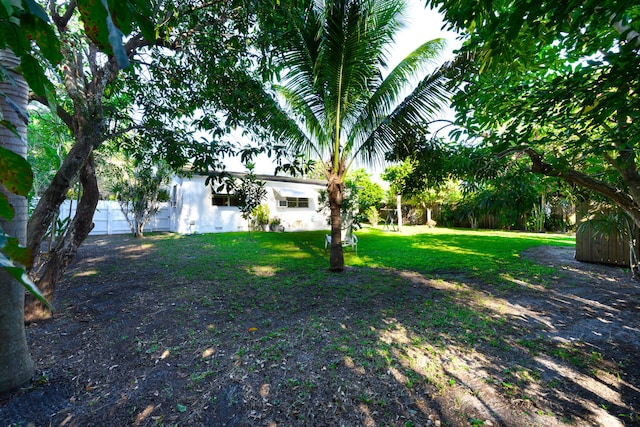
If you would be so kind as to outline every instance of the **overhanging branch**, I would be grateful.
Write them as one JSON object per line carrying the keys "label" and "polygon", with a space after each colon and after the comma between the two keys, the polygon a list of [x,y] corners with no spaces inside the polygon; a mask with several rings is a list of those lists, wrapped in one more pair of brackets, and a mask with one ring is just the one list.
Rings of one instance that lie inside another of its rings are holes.
{"label": "overhanging branch", "polygon": [[559,169],[544,161],[541,154],[529,147],[522,151],[528,155],[532,163],[532,172],[552,177],[557,177],[567,182],[596,192],[606,197],[632,216],[640,220],[640,208],[633,198],[623,191],[616,187],[578,171],[574,170]]}

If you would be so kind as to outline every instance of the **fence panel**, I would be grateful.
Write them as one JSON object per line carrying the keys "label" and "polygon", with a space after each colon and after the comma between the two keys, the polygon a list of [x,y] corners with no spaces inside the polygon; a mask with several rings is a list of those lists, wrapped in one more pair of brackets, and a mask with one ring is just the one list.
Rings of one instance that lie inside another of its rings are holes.
{"label": "fence panel", "polygon": [[[122,212],[117,201],[99,201],[95,212],[93,218],[94,227],[89,235],[100,235],[123,234],[131,233],[131,231],[126,218]],[[159,232],[170,231],[170,207],[168,203],[162,203],[157,215],[153,216],[144,229],[144,232]],[[73,218],[76,212],[77,202],[67,200],[61,205],[59,218],[63,220],[67,218]]]}

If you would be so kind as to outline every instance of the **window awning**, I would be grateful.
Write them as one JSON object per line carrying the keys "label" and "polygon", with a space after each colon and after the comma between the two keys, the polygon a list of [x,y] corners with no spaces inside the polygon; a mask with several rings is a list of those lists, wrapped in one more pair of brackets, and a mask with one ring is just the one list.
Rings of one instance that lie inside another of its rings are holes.
{"label": "window awning", "polygon": [[317,197],[318,193],[312,190],[302,190],[287,188],[274,188],[274,193],[276,197],[280,199],[293,198],[306,198],[311,199]]}

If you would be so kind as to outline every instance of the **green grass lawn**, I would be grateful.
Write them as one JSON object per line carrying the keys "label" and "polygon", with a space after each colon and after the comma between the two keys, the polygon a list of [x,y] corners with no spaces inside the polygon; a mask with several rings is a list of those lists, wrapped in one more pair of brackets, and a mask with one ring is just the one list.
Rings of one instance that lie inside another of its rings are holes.
{"label": "green grass lawn", "polygon": [[[373,228],[358,230],[358,255],[346,248],[344,273],[329,272],[329,254],[324,249],[324,231],[275,233],[226,233],[199,235],[153,235],[143,239],[138,250],[121,250],[117,266],[124,271],[127,253],[132,253],[131,263],[140,263],[140,253],[146,252],[144,266],[154,273],[145,275],[139,306],[126,308],[142,320],[132,331],[117,330],[117,335],[132,341],[143,365],[152,370],[165,363],[180,370],[162,408],[179,408],[178,412],[204,411],[217,403],[200,398],[212,390],[231,390],[241,381],[249,407],[241,409],[271,419],[278,425],[358,425],[363,416],[371,418],[371,425],[426,425],[429,414],[439,413],[446,425],[466,425],[480,415],[479,406],[500,412],[500,416],[521,420],[510,425],[552,425],[547,420],[571,420],[586,411],[582,403],[566,400],[564,396],[577,393],[574,383],[540,364],[546,357],[574,372],[575,378],[595,378],[606,369],[608,375],[618,375],[617,368],[606,365],[603,355],[581,341],[567,343],[553,339],[543,311],[538,312],[528,303],[539,300],[559,304],[571,297],[556,284],[564,273],[521,256],[524,250],[542,245],[574,246],[575,237],[566,235],[417,227],[405,227],[402,232],[388,232]],[[336,418],[335,405],[341,406],[341,418]],[[269,396],[257,393],[267,385]],[[303,417],[312,414],[318,418],[311,422]],[[98,269],[96,276],[108,281]]]}
{"label": "green grass lawn", "polygon": [[[551,274],[551,270],[520,258],[520,253],[529,248],[542,245],[575,245],[575,236],[566,235],[438,228],[416,227],[404,227],[403,232],[388,232],[375,228],[364,228],[355,233],[360,237],[358,257],[348,248],[344,248],[346,266],[416,271],[424,274],[439,273],[463,273],[497,283],[504,282],[505,277],[545,278],[545,274]],[[324,250],[324,231],[287,233],[252,233],[250,238],[247,233],[226,233],[175,237],[176,239],[162,240],[157,243],[167,254],[188,252],[192,260],[183,273],[186,277],[206,277],[229,273],[225,269],[217,268],[232,265],[250,275],[266,275],[284,271],[303,271],[309,274],[324,274],[324,269],[328,267],[328,252]]]}

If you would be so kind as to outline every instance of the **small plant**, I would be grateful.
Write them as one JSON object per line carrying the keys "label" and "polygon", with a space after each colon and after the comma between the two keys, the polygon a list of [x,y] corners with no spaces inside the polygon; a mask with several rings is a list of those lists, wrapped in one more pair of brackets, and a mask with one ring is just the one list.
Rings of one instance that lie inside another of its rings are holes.
{"label": "small plant", "polygon": [[123,170],[122,177],[111,187],[111,192],[115,194],[121,210],[127,221],[134,237],[142,239],[145,226],[160,209],[160,203],[169,201],[170,197],[169,192],[164,186],[170,182],[171,170],[168,164],[161,162],[151,163],[147,161],[137,161],[128,169]]}
{"label": "small plant", "polygon": [[377,226],[380,221],[380,216],[378,211],[376,207],[375,206],[371,206],[366,210],[366,215],[370,224],[375,227],[376,226]]}
{"label": "small plant", "polygon": [[270,211],[268,205],[264,204],[261,204],[255,208],[252,213],[254,220],[256,228],[260,230],[264,230],[269,223],[269,219]]}
{"label": "small plant", "polygon": [[281,219],[278,217],[273,217],[269,222],[269,227],[270,231],[283,231],[281,224]]}

